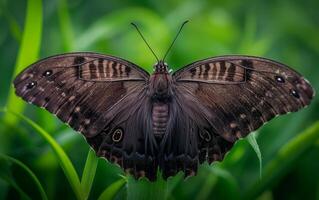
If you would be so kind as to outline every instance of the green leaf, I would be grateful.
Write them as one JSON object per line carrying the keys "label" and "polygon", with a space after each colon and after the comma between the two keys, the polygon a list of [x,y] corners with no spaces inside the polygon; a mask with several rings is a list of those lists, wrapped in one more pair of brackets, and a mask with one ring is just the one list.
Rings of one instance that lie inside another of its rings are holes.
{"label": "green leaf", "polygon": [[263,173],[263,178],[255,183],[249,188],[245,194],[245,199],[254,199],[258,197],[261,193],[270,188],[271,184],[277,179],[283,176],[289,172],[289,168],[292,164],[298,160],[297,158],[316,142],[319,138],[319,121],[318,121],[294,138],[288,143],[281,148],[275,158],[269,162],[266,166]]}
{"label": "green leaf", "polygon": [[215,162],[211,165],[207,164],[203,164],[200,168],[199,177],[204,178],[200,179],[199,183],[194,182],[192,187],[197,188],[196,193],[196,199],[210,199],[213,195],[217,200],[220,197],[225,200],[228,199],[240,199],[240,191],[239,186],[234,176],[230,172],[223,168],[223,164],[219,162]]}
{"label": "green leaf", "polygon": [[197,198],[195,199],[199,200],[203,200],[208,199],[209,195],[214,187],[218,180],[218,176],[215,176],[217,175],[213,173],[209,173],[207,176],[207,177],[203,186],[198,192]]}
{"label": "green leaf", "polygon": [[115,196],[118,192],[125,184],[128,181],[124,178],[123,178],[113,183],[102,192],[98,199],[99,200],[110,200],[114,199]]}
{"label": "green leaf", "polygon": [[94,149],[93,151],[90,147],[85,165],[82,176],[81,182],[82,192],[84,199],[87,199],[90,193],[94,179],[98,162],[98,159],[96,155],[95,154]]}
{"label": "green leaf", "polygon": [[[17,165],[23,169],[31,178],[34,182],[38,189],[42,198],[42,199],[46,200],[48,199],[46,194],[40,182],[34,173],[24,164],[20,161],[16,159],[9,156],[0,154],[0,159],[3,159],[12,162],[12,163]],[[16,186],[15,188],[17,189]]]}
{"label": "green leaf", "polygon": [[[160,200],[167,199],[168,195],[167,196],[168,192],[167,181],[163,180],[162,176],[158,172],[157,176],[157,180],[155,182],[151,182],[143,178],[144,179],[135,180],[134,178],[130,176],[128,177],[127,192],[127,199],[130,200],[141,199],[145,199]],[[155,196],[153,195],[156,194]]]}
{"label": "green leaf", "polygon": [[228,194],[224,194],[225,200],[227,196],[228,198],[226,199],[234,199],[234,196],[238,196],[238,194],[240,194],[239,186],[238,185],[235,178],[226,170],[221,167],[222,166],[221,163],[217,163],[211,167],[210,168],[211,171],[222,180],[225,181],[225,182],[227,186]]}
{"label": "green leaf", "polygon": [[255,132],[250,134],[246,137],[247,139],[247,140],[254,150],[258,158],[259,162],[259,176],[261,180],[262,174],[262,157],[260,149],[256,139]]}
{"label": "green leaf", "polygon": [[168,181],[167,186],[167,195],[166,193],[167,199],[173,198],[173,196],[174,190],[181,181],[184,180],[184,175],[181,173],[178,174],[170,179],[166,180]]}
{"label": "green leaf", "polygon": [[[12,79],[21,71],[27,66],[38,59],[40,48],[42,32],[42,0],[28,0],[26,14],[24,29],[23,31],[21,44],[18,55],[16,61],[15,67]],[[26,105],[14,94],[14,89],[11,85],[10,91],[9,89],[9,94],[6,107],[11,110],[15,111],[17,113],[21,113]],[[10,118],[9,116],[5,116],[4,119],[7,123],[11,124],[15,124],[17,118]]]}
{"label": "green leaf", "polygon": [[82,194],[82,190],[80,182],[78,176],[72,163],[62,148],[55,140],[51,135],[44,130],[37,124],[30,119],[23,115],[10,110],[7,110],[7,112],[12,114],[21,119],[31,126],[31,127],[35,129],[38,134],[50,145],[57,157],[60,165],[70,184],[70,185],[78,199],[84,199]]}

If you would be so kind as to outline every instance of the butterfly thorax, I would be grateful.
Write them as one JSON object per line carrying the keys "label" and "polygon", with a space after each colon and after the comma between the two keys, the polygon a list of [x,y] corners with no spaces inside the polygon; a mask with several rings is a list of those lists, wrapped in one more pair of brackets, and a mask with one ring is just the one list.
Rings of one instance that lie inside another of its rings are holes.
{"label": "butterfly thorax", "polygon": [[166,103],[170,101],[171,97],[171,83],[172,79],[170,74],[168,72],[168,68],[167,64],[162,61],[160,61],[154,65],[155,70],[154,71],[150,78],[150,90],[151,98],[153,102],[159,102]]}

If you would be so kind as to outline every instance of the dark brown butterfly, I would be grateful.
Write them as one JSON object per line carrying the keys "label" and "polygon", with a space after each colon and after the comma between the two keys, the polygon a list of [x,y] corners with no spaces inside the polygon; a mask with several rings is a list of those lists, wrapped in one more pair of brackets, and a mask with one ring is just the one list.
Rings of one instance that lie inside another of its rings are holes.
{"label": "dark brown butterfly", "polygon": [[18,75],[14,81],[16,94],[28,102],[44,108],[55,115],[74,129],[84,135],[87,141],[99,156],[105,157],[111,162],[119,164],[123,169],[137,178],[143,176],[155,181],[158,167],[165,178],[172,176],[182,170],[187,176],[196,174],[198,165],[206,161],[209,163],[223,159],[224,155],[230,150],[235,141],[260,127],[266,122],[278,115],[296,111],[308,105],[315,94],[308,82],[298,73],[286,66],[277,62],[263,58],[247,56],[225,56],[206,59],[192,63],[173,73],[169,73],[167,64],[162,60],[154,65],[154,73],[150,75],[140,67],[126,60],[111,56],[93,53],[69,53],[50,57],[33,64]]}

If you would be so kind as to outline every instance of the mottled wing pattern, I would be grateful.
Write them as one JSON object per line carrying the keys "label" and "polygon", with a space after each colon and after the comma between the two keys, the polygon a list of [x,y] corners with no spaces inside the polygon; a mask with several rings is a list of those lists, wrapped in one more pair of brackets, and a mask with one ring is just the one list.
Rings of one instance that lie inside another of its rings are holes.
{"label": "mottled wing pattern", "polygon": [[235,141],[260,127],[266,122],[278,115],[296,111],[308,105],[313,97],[314,92],[311,86],[303,77],[293,70],[284,65],[264,58],[241,56],[223,56],[200,61],[191,64],[173,74],[176,97],[180,104],[185,104],[188,108],[187,113],[192,119],[196,125],[197,135],[196,145],[199,150],[199,162],[201,163],[207,160],[210,163],[216,160],[222,160],[224,155],[232,146]]}
{"label": "mottled wing pattern", "polygon": [[[197,127],[194,121],[189,115],[192,111],[188,104],[189,103],[177,98],[180,96],[174,95],[170,103],[169,114],[169,120],[167,123],[166,132],[160,143],[159,162],[159,166],[165,179],[176,174],[180,171],[184,171],[185,176],[192,175],[197,171],[198,161],[197,157],[198,151],[196,143],[197,143]],[[197,113],[192,113],[194,118]]]}
{"label": "mottled wing pattern", "polygon": [[94,148],[98,155],[106,158],[110,161],[119,165],[128,173],[132,175],[136,178],[145,177],[152,181],[156,179],[158,164],[157,157],[158,151],[157,153],[158,146],[152,133],[151,114],[151,105],[145,90],[139,89],[122,99],[121,103],[115,105],[114,107],[105,117],[111,120],[106,120],[104,128],[100,133],[92,137],[87,138],[88,143]]}
{"label": "mottled wing pattern", "polygon": [[[18,75],[14,81],[14,85],[16,89],[16,94],[28,102],[44,108],[55,115],[74,129],[82,133],[90,144],[96,151],[100,155],[104,156],[114,162],[116,162],[126,169],[138,169],[142,168],[142,164],[137,162],[147,153],[151,155],[152,141],[150,137],[145,138],[146,128],[143,127],[145,120],[138,121],[137,115],[144,119],[147,115],[143,116],[146,106],[145,88],[149,77],[148,73],[135,65],[124,60],[109,56],[92,53],[72,53],[55,56],[45,59],[33,64]],[[147,166],[155,163],[150,159],[145,166],[151,170],[144,172],[139,172],[150,176],[154,176],[153,168]],[[144,144],[148,145],[148,149],[140,148],[145,146]]]}
{"label": "mottled wing pattern", "polygon": [[83,63],[77,67],[77,71],[79,79],[90,81],[109,81],[140,80],[142,81],[148,78],[148,75],[145,74],[146,72],[140,68],[136,67],[137,68],[132,69],[131,65],[133,65],[127,61],[122,60],[118,60],[117,58],[112,59],[109,56],[109,59],[101,58],[96,58],[88,59],[83,62],[80,60],[75,61]]}

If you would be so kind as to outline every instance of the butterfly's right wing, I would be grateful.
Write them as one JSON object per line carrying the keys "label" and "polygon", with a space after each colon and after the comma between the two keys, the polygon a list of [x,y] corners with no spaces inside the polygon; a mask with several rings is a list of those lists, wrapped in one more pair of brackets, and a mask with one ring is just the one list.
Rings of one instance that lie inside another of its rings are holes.
{"label": "butterfly's right wing", "polygon": [[230,149],[234,142],[260,127],[266,122],[277,116],[291,112],[295,112],[308,105],[309,105],[314,95],[314,91],[308,81],[304,79],[301,75],[292,69],[280,63],[268,59],[248,56],[222,56],[198,61],[191,64],[178,71],[173,74],[176,99],[185,109],[187,115],[190,116],[196,125],[198,137],[194,140],[199,149],[199,162],[208,161],[209,163],[216,160],[222,160],[226,152]]}

